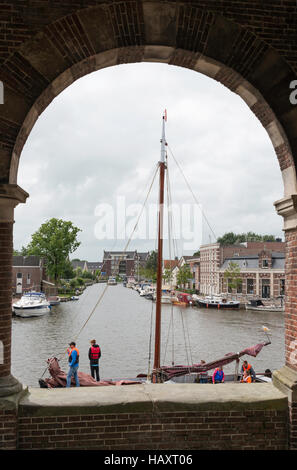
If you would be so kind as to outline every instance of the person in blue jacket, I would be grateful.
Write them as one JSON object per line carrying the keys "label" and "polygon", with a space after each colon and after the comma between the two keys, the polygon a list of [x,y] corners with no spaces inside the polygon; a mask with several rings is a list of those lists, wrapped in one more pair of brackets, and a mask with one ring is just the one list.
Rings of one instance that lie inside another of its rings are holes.
{"label": "person in blue jacket", "polygon": [[74,342],[69,343],[70,349],[67,349],[68,355],[69,369],[66,382],[66,388],[70,387],[72,375],[74,376],[75,382],[77,387],[81,386],[80,385],[78,377],[79,357],[79,351],[76,347],[76,343]]}
{"label": "person in blue jacket", "polygon": [[219,366],[219,367],[215,369],[212,377],[212,381],[214,384],[219,383],[223,383],[225,378],[225,374],[224,374],[222,366]]}

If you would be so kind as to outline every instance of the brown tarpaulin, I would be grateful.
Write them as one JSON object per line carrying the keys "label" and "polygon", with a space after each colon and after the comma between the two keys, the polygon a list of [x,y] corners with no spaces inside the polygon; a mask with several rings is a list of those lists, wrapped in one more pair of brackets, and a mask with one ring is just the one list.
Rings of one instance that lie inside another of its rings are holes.
{"label": "brown tarpaulin", "polygon": [[205,372],[220,366],[224,366],[236,360],[239,360],[240,357],[244,355],[249,355],[255,357],[257,356],[264,346],[271,344],[269,341],[264,343],[260,343],[253,346],[245,349],[240,352],[236,353],[227,353],[223,358],[210,362],[203,364],[194,364],[191,366],[180,365],[172,366],[164,366],[160,368],[161,374],[167,378],[165,379],[171,379],[171,378],[187,374],[192,372],[195,373]]}

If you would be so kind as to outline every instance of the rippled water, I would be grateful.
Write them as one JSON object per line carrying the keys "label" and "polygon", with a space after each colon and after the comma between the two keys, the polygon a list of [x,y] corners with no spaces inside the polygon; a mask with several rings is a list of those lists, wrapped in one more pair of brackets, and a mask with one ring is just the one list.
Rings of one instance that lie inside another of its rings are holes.
{"label": "rippled water", "polygon": [[[24,385],[39,387],[38,380],[43,374],[47,378],[46,361],[51,356],[59,357],[61,368],[68,372],[67,357],[65,352],[69,342],[77,338],[77,346],[80,351],[80,370],[89,373],[88,349],[90,339],[96,339],[102,350],[102,356],[100,362],[100,378],[132,377],[148,371],[150,353],[149,352],[152,310],[154,315],[155,304],[139,296],[137,292],[119,285],[108,287],[101,301],[88,321],[87,320],[95,306],[105,286],[104,284],[96,284],[87,288],[77,301],[63,303],[52,308],[51,313],[42,317],[28,318],[13,317],[12,328],[12,374]],[[233,310],[199,309],[195,307],[182,308],[162,305],[162,345],[161,364],[170,365],[173,358],[176,364],[186,364],[204,359],[206,362],[217,359],[230,352],[237,352],[245,348],[266,340],[262,327],[264,325],[270,329],[272,344],[263,348],[257,358],[248,357],[257,372],[262,372],[267,368],[272,370],[280,368],[284,363],[284,313],[255,312],[242,310]],[[227,372],[234,372],[234,363],[223,368]],[[153,364],[154,349],[152,345],[151,356],[151,367]],[[168,328],[173,322],[174,328]]]}

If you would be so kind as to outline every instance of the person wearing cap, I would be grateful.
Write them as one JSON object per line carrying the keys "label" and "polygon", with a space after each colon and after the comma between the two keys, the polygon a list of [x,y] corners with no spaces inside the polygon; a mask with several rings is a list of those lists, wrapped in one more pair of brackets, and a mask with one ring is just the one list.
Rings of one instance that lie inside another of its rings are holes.
{"label": "person wearing cap", "polygon": [[89,352],[88,354],[90,362],[90,368],[92,377],[95,379],[95,374],[96,376],[96,381],[100,381],[99,372],[99,360],[101,356],[101,350],[99,345],[97,344],[95,339],[94,339],[90,341],[91,347],[89,348]]}
{"label": "person wearing cap", "polygon": [[69,348],[67,349],[68,355],[69,369],[66,382],[66,386],[67,388],[71,386],[71,380],[72,376],[74,376],[75,382],[77,387],[81,386],[80,385],[78,377],[79,357],[79,351],[76,347],[76,343],[75,342],[71,342],[70,344],[69,342],[70,350]]}

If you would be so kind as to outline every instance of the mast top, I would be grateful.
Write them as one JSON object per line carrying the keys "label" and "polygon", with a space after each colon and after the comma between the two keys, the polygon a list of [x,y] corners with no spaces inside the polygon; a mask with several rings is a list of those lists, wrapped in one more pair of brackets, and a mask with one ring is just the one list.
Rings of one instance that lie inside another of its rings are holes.
{"label": "mast top", "polygon": [[162,119],[162,128],[161,147],[161,157],[160,161],[163,163],[165,162],[166,150],[166,146],[167,144],[165,136],[165,122],[167,122],[167,111],[165,108]]}

